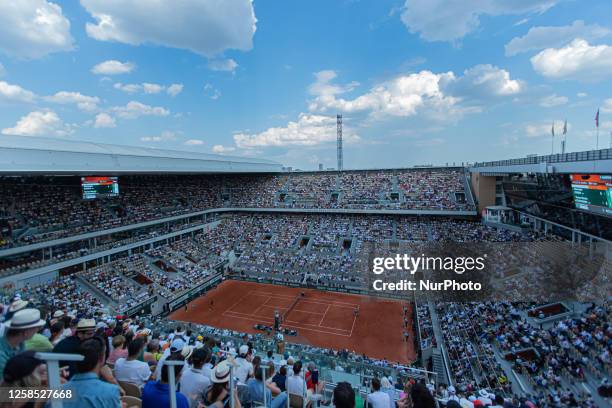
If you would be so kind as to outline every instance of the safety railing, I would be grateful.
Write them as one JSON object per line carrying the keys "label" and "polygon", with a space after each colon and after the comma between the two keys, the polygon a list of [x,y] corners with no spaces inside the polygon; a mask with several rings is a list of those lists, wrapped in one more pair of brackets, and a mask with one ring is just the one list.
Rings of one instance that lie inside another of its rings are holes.
{"label": "safety railing", "polygon": [[525,158],[503,160],[484,162],[475,162],[472,167],[481,167],[504,166],[519,165],[545,163],[577,162],[582,161],[607,160],[612,160],[612,148],[604,149],[586,151],[569,153],[527,157]]}

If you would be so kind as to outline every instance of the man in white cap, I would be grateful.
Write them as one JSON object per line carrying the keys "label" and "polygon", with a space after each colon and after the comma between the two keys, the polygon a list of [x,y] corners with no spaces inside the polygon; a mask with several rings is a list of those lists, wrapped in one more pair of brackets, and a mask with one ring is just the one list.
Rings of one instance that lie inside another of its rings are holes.
{"label": "man in white cap", "polygon": [[12,319],[5,322],[5,333],[0,339],[0,378],[2,378],[6,362],[11,358],[24,350],[24,342],[36,334],[40,328],[45,325],[45,321],[40,318],[40,311],[36,309],[23,309],[16,312],[12,317]]}
{"label": "man in white cap", "polygon": [[180,356],[183,349],[186,344],[182,338],[177,336],[171,343],[169,347],[165,350],[157,365],[155,370],[154,377],[157,381],[161,381],[162,369],[164,361],[172,356],[177,358]]}
{"label": "man in white cap", "polygon": [[253,376],[253,367],[252,362],[248,361],[249,347],[246,345],[242,345],[239,349],[238,356],[235,360],[236,365],[237,365],[235,374],[238,379],[241,383],[246,384],[247,379]]}

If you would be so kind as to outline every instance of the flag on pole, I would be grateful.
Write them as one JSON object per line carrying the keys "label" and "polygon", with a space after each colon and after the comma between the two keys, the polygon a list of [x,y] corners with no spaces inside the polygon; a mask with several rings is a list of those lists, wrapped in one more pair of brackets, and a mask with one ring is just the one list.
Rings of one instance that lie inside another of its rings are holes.
{"label": "flag on pole", "polygon": [[551,129],[552,136],[551,137],[551,154],[554,154],[554,135],[555,137],[554,128],[554,121],[553,121]]}
{"label": "flag on pole", "polygon": [[567,135],[566,137],[567,131],[567,120],[565,120],[564,123],[563,130],[564,140],[561,141],[561,153],[564,154],[565,152],[566,141]]}
{"label": "flag on pole", "polygon": [[598,108],[595,118],[596,127],[599,127],[599,108]]}

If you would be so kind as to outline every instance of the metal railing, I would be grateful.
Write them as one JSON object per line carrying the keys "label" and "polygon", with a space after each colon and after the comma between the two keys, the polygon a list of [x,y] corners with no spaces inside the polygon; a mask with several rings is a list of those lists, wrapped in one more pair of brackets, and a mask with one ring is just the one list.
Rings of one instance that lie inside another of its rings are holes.
{"label": "metal railing", "polygon": [[[78,354],[72,354],[50,353],[36,352],[35,357],[45,362],[47,366],[48,386],[49,390],[59,390],[61,386],[61,377],[59,364],[61,360],[63,362],[72,361],[82,361],[85,356]],[[52,408],[62,408],[63,404],[61,400],[53,399],[50,402]]]}
{"label": "metal railing", "polygon": [[612,148],[603,149],[569,153],[528,157],[524,158],[503,160],[484,162],[475,162],[472,167],[485,167],[500,166],[519,165],[545,163],[577,162],[584,161],[607,160],[612,160]]}

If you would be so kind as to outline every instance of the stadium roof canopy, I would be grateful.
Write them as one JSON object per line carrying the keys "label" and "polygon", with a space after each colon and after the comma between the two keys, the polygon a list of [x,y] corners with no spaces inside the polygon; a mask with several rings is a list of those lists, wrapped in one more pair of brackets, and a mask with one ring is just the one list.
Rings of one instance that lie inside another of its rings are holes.
{"label": "stadium roof canopy", "polygon": [[153,174],[158,173],[265,173],[282,171],[282,165],[273,161],[253,158],[219,155],[142,147],[116,145],[48,138],[4,136],[0,136],[0,174],[53,174],[110,175],[145,173]]}

